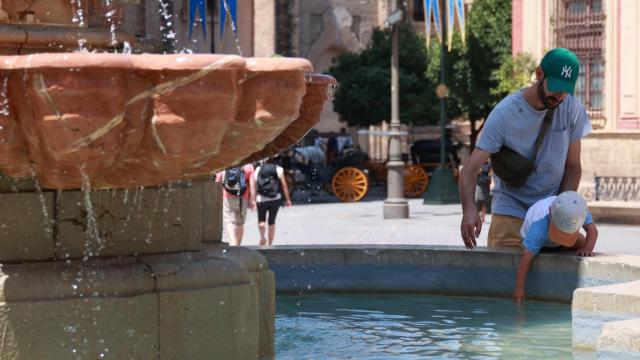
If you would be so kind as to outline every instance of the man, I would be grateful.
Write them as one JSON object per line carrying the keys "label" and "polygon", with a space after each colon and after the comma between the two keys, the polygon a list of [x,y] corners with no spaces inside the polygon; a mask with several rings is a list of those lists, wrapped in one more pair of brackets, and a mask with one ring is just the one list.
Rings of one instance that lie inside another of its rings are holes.
{"label": "man", "polygon": [[232,168],[219,172],[216,176],[216,182],[223,182],[223,221],[231,245],[240,246],[243,238],[243,228],[246,218],[247,208],[255,209],[256,205],[250,200],[255,198],[255,188],[254,184],[251,180],[255,169],[251,163],[243,166]]}
{"label": "man", "polygon": [[[579,60],[573,52],[562,48],[557,48],[547,52],[536,71],[536,82],[531,86],[506,97],[495,107],[487,119],[476,147],[465,163],[460,173],[459,186],[463,209],[463,216],[461,224],[461,235],[467,249],[474,248],[481,231],[482,223],[474,202],[474,190],[480,166],[503,146],[507,146],[531,160],[535,158],[535,170],[521,187],[510,186],[500,179],[494,171],[493,179],[496,185],[493,190],[492,219],[488,236],[488,247],[523,248],[520,230],[528,208],[537,201],[567,190],[577,190],[581,176],[581,139],[593,131],[583,105],[572,96],[579,73]],[[554,108],[552,121],[546,132],[535,157],[535,142],[540,133],[546,112]]]}
{"label": "man", "polygon": [[306,146],[304,147],[297,147],[291,150],[290,154],[299,165],[301,171],[311,178],[311,194],[314,195],[321,189],[322,183],[321,185],[320,171],[326,164],[326,157],[324,152],[320,146]]}
{"label": "man", "polygon": [[350,134],[346,132],[346,128],[342,127],[340,130],[339,134],[337,137],[337,147],[338,155],[343,155],[343,154],[345,150],[353,147],[354,145],[353,140]]}

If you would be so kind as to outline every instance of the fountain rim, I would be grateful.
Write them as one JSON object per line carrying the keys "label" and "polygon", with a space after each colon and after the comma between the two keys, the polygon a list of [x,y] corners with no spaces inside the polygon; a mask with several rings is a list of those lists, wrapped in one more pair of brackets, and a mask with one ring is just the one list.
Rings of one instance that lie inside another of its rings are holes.
{"label": "fountain rim", "polygon": [[269,58],[263,57],[247,58],[236,55],[220,54],[148,54],[86,53],[76,52],[78,53],[42,53],[26,55],[14,55],[0,56],[0,70],[23,70],[43,68],[66,69],[101,68],[115,68],[145,70],[198,70],[215,65],[216,69],[231,70],[240,70],[244,69],[257,72],[298,71],[309,73],[313,72],[313,66],[309,60],[302,58]]}

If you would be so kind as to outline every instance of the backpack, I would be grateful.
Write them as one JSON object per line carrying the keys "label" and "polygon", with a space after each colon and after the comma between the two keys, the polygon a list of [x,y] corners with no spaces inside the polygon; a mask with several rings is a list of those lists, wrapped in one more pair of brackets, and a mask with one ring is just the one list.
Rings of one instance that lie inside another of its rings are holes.
{"label": "backpack", "polygon": [[257,181],[257,191],[260,195],[271,198],[276,198],[280,192],[280,188],[279,181],[277,173],[277,168],[275,164],[266,163],[262,165],[258,174]]}
{"label": "backpack", "polygon": [[244,170],[242,167],[234,167],[226,170],[225,169],[223,186],[226,191],[233,195],[238,196],[243,196],[247,189],[247,183]]}

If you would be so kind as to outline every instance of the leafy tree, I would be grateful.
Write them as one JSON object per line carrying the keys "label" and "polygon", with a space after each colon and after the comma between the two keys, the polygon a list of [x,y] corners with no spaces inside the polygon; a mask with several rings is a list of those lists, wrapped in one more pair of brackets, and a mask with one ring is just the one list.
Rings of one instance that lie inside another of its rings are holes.
{"label": "leafy tree", "polygon": [[468,71],[468,82],[466,87],[460,90],[461,106],[471,123],[471,146],[473,149],[477,137],[476,122],[487,118],[492,109],[506,94],[501,92],[491,91],[497,88],[499,84],[494,74],[506,58],[511,56],[511,0],[475,0],[472,5],[468,15],[467,28],[468,34],[466,56]]}
{"label": "leafy tree", "polygon": [[[328,72],[340,82],[334,98],[334,110],[351,126],[364,127],[377,124],[390,118],[391,111],[390,74],[391,34],[389,30],[374,29],[370,43],[364,50],[356,54],[344,54],[335,59]],[[428,99],[434,92],[437,84],[424,78],[427,67],[427,55],[424,38],[418,34],[410,25],[401,25],[400,30],[399,65],[400,101],[400,120],[404,123],[421,124],[437,122],[437,103]]]}
{"label": "leafy tree", "polygon": [[[487,118],[494,106],[505,96],[519,87],[525,86],[530,75],[533,61],[525,56],[511,59],[511,0],[475,0],[467,17],[467,43],[463,46],[459,31],[454,33],[452,51],[446,53],[446,83],[450,90],[447,102],[447,118],[465,116],[471,123],[471,145],[473,149],[478,134],[477,123]],[[388,120],[390,115],[390,51],[391,37],[389,31],[375,30],[370,44],[360,54],[346,54],[336,59],[329,72],[338,79],[340,86],[334,99],[334,108],[350,126],[366,126]],[[415,33],[411,26],[403,25],[400,32],[400,113],[402,122],[416,124],[437,124],[439,119],[439,103],[434,90],[440,81],[440,44],[434,40],[427,51],[423,37]]]}
{"label": "leafy tree", "polygon": [[537,66],[532,56],[527,53],[520,53],[514,57],[510,56],[506,56],[501,66],[493,73],[492,78],[499,84],[491,90],[493,95],[500,96],[514,92],[525,87],[531,83],[532,76]]}

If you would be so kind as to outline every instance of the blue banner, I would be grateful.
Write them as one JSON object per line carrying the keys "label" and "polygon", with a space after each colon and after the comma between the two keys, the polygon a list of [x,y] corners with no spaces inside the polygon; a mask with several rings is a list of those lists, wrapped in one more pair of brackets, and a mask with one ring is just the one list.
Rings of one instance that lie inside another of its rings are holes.
{"label": "blue banner", "polygon": [[237,0],[221,0],[220,17],[220,37],[223,38],[226,26],[226,21],[227,17],[231,17],[231,27],[237,38]]}
{"label": "blue banner", "polygon": [[196,11],[199,11],[200,15],[200,21],[204,37],[206,38],[206,0],[189,0],[189,38],[193,37],[192,36],[193,28],[195,21]]}
{"label": "blue banner", "polygon": [[448,0],[446,5],[447,9],[447,20],[448,50],[451,51],[453,38],[455,15],[455,5],[454,0]]}
{"label": "blue banner", "polygon": [[432,4],[432,0],[425,0],[423,4],[424,13],[425,19],[424,18],[425,24],[425,35],[427,47],[427,49],[429,48],[431,27],[431,20]]}
{"label": "blue banner", "polygon": [[465,44],[466,37],[465,30],[465,15],[464,0],[456,0],[456,4],[457,4],[456,8],[457,12],[458,22],[461,32],[461,36],[463,44]]}
{"label": "blue banner", "polygon": [[[442,41],[442,37],[441,34],[442,28],[440,14],[439,4],[440,0],[433,0],[432,5],[433,3],[433,17],[436,29],[436,33],[439,40]],[[431,14],[428,15],[431,16]]]}

